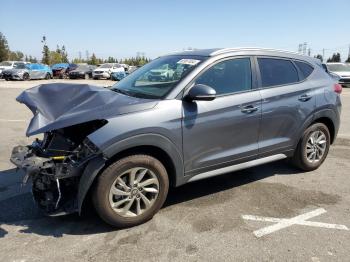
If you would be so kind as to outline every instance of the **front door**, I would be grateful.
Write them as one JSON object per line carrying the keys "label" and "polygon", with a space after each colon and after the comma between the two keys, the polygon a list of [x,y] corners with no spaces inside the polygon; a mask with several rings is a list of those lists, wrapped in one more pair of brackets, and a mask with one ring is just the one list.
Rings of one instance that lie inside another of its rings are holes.
{"label": "front door", "polygon": [[221,61],[208,68],[205,72],[195,79],[195,84],[204,84],[210,86],[216,90],[217,96],[214,101],[203,101],[183,102],[183,150],[185,166],[185,172],[189,175],[209,171],[209,170],[232,165],[254,157],[258,154],[258,138],[259,124],[261,112],[261,99],[259,90],[253,89],[254,79],[251,68],[251,59],[248,57],[243,57]]}

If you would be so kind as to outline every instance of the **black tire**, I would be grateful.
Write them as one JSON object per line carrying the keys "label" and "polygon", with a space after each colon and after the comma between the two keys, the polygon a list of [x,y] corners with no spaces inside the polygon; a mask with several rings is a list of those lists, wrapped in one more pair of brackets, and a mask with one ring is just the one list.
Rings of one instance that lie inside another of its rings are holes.
{"label": "black tire", "polygon": [[[97,179],[93,192],[93,203],[97,212],[102,219],[109,224],[119,228],[122,228],[134,226],[141,224],[151,219],[158,211],[162,206],[167,196],[169,185],[168,175],[166,170],[161,162],[153,157],[146,155],[133,155],[121,159],[115,162],[105,169]],[[119,214],[111,208],[109,192],[112,186],[118,176],[130,169],[140,167],[151,170],[158,180],[159,184],[159,188],[157,198],[155,198],[154,203],[146,210],[142,213],[133,217],[126,217]]]}
{"label": "black tire", "polygon": [[[293,156],[292,161],[295,166],[305,171],[311,171],[316,169],[323,163],[326,158],[327,157],[330,145],[330,134],[328,129],[327,126],[321,123],[314,123],[305,130],[301,139],[298,144]],[[310,137],[315,131],[320,131],[324,134],[326,138],[325,149],[323,154],[321,158],[316,162],[310,162],[307,157],[307,153],[306,149],[307,147],[307,143]]]}
{"label": "black tire", "polygon": [[45,80],[49,80],[51,77],[49,73],[48,72],[45,76]]}
{"label": "black tire", "polygon": [[24,81],[28,81],[30,78],[29,74],[28,73],[24,73],[26,74],[23,74],[23,79]]}

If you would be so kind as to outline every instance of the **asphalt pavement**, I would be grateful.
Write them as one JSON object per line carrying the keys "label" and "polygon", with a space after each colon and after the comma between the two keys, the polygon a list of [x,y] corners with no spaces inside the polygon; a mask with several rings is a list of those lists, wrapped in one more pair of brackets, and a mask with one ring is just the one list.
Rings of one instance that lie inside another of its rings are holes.
{"label": "asphalt pavement", "polygon": [[24,106],[15,101],[16,96],[26,88],[47,82],[88,83],[102,86],[111,85],[113,81],[79,80],[60,80],[17,82],[0,81],[0,261],[313,261],[350,261],[350,251],[350,89],[343,89],[342,98],[343,106],[341,126],[337,140],[331,148],[327,159],[318,170],[311,172],[302,172],[292,167],[284,160],[193,183],[171,190],[165,205],[151,221],[139,226],[122,230],[117,230],[107,225],[100,220],[91,208],[87,208],[82,216],[74,215],[52,218],[44,216],[33,204],[29,186],[21,187],[22,172],[17,172],[8,159],[13,145],[31,143],[33,138],[25,138],[25,131],[31,117],[31,112]]}

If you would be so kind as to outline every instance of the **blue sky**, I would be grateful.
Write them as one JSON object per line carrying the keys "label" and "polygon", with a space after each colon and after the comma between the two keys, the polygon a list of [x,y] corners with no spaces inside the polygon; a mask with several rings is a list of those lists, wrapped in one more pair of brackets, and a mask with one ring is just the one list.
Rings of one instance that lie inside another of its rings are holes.
{"label": "blue sky", "polygon": [[331,1],[315,0],[274,1],[270,0],[233,1],[223,0],[208,1],[202,0],[144,1],[70,0],[49,1],[21,0],[8,0],[1,2],[0,15],[0,31],[7,37],[11,50],[17,50],[41,58],[41,37],[46,34],[49,47],[54,49],[56,44],[65,45],[70,58],[79,57],[79,50],[84,58],[87,49],[90,55],[94,52],[97,56],[104,57],[112,56],[120,58],[135,56],[137,52],[144,52],[146,56],[153,58],[168,52],[182,50],[189,47],[198,48],[252,46],[277,48],[297,51],[298,43],[307,42],[313,55],[317,53],[322,53],[322,49],[326,47],[326,57],[330,56],[332,52],[339,51],[344,59],[347,55],[350,39],[349,31],[350,25],[348,14],[350,7],[350,0],[335,0]]}

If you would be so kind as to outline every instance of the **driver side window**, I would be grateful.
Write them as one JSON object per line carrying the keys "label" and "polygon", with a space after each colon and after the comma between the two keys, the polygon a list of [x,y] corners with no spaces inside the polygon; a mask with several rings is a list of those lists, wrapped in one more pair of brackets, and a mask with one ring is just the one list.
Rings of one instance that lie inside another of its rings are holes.
{"label": "driver side window", "polygon": [[216,90],[217,95],[223,95],[237,92],[250,90],[252,87],[252,76],[250,58],[237,58],[235,59],[225,60],[214,65],[197,78],[195,84],[202,84],[210,86]]}

